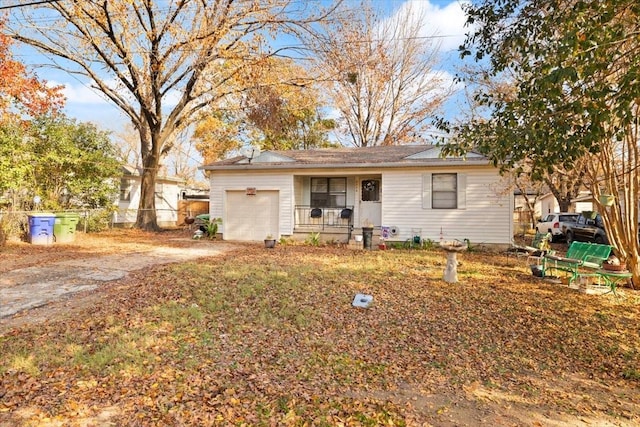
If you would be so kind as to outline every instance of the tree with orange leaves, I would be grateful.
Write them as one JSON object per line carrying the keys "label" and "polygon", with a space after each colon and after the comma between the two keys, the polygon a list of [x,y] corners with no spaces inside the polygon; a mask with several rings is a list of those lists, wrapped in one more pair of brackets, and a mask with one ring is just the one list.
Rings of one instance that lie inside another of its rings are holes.
{"label": "tree with orange leaves", "polygon": [[[48,86],[46,81],[39,79],[35,73],[29,71],[23,63],[14,59],[10,50],[13,41],[9,36],[0,33],[0,117],[3,123],[25,116],[34,117],[49,113],[56,113],[63,106],[64,100],[60,86],[54,87]],[[0,30],[6,23],[0,20]]]}
{"label": "tree with orange leaves", "polygon": [[[63,105],[64,99],[60,91],[60,87],[48,87],[46,81],[41,80],[22,63],[14,59],[11,51],[12,39],[0,32],[0,200],[7,191],[16,194],[21,192],[27,180],[34,162],[32,154],[25,148],[25,140],[28,140],[28,129],[32,119],[46,115],[56,115]],[[5,27],[5,21],[0,19],[0,31]]]}

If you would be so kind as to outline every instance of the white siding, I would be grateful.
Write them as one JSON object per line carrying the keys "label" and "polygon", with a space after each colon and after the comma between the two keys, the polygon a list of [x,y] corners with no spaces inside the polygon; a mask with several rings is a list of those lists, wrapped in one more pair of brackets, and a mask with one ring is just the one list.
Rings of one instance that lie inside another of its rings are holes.
{"label": "white siding", "polygon": [[[472,244],[507,244],[511,242],[513,231],[512,217],[513,195],[504,189],[504,183],[495,169],[487,167],[458,167],[452,168],[378,169],[346,169],[332,171],[314,170],[305,170],[233,172],[217,171],[211,173],[211,216],[224,218],[220,230],[223,234],[225,219],[224,193],[229,190],[244,190],[249,187],[254,187],[258,190],[278,190],[280,203],[278,235],[289,235],[293,233],[295,204],[309,205],[309,176],[348,176],[347,205],[354,205],[355,227],[361,227],[357,221],[359,193],[357,183],[359,177],[382,177],[382,226],[397,226],[399,233],[393,240],[405,240],[411,237],[411,228],[421,228],[423,237],[438,242],[442,231],[444,240],[468,238]],[[466,180],[465,198],[459,198],[459,204],[464,200],[464,209],[433,209],[423,206],[423,179],[426,173],[453,173],[463,174],[465,178],[458,182],[461,187]]]}
{"label": "white siding", "polygon": [[294,205],[309,205],[309,195],[307,194],[305,201],[304,192],[309,184],[308,177],[294,176]]}
{"label": "white siding", "polygon": [[554,196],[550,193],[545,195],[540,198],[540,205],[541,211],[540,213],[541,217],[545,217],[548,213],[559,212],[559,206]]}
{"label": "white siding", "polygon": [[224,236],[224,229],[226,220],[225,213],[227,210],[225,204],[225,191],[242,191],[248,188],[256,188],[257,191],[274,190],[279,191],[279,230],[274,230],[274,235],[278,236],[285,235],[291,235],[293,232],[293,213],[294,209],[293,200],[294,193],[293,178],[293,174],[289,172],[259,172],[226,174],[223,172],[212,173],[210,179],[211,196],[210,203],[210,213],[212,217],[218,218],[222,218],[222,223],[219,229]]}
{"label": "white siding", "polygon": [[357,210],[357,204],[358,198],[355,196],[359,195],[358,190],[356,178],[353,176],[347,176],[347,189],[346,206],[353,206]]}
{"label": "white siding", "polygon": [[[511,242],[512,230],[512,196],[503,190],[500,178],[494,169],[461,169],[455,172],[464,173],[466,180],[466,201],[464,209],[431,209],[429,203],[423,204],[423,194],[430,193],[424,182],[425,170],[408,170],[384,171],[382,175],[382,226],[396,226],[400,232],[393,240],[407,240],[411,235],[411,229],[418,228],[422,230],[422,237],[439,242],[441,230],[444,240],[468,238],[472,244],[489,243],[503,244]],[[452,173],[452,169],[429,169],[428,173]]]}
{"label": "white siding", "polygon": [[296,204],[301,205],[306,205],[306,206],[310,205],[310,176],[299,177],[299,182],[302,182],[302,187],[297,189],[296,196]]}
{"label": "white siding", "polygon": [[587,211],[592,211],[594,203],[590,201],[586,202],[577,202],[575,206],[575,212],[582,213],[580,212]]}

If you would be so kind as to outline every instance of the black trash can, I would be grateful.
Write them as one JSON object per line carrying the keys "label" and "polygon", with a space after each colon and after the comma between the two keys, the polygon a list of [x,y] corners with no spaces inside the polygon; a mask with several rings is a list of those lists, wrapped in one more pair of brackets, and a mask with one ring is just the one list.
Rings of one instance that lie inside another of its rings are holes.
{"label": "black trash can", "polygon": [[363,241],[363,248],[367,250],[371,250],[372,248],[373,234],[373,227],[363,227],[362,229]]}

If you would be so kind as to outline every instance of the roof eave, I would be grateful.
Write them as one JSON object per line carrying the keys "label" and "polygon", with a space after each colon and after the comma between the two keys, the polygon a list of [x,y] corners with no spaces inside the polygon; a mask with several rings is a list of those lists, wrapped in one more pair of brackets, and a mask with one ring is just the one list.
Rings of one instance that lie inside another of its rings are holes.
{"label": "roof eave", "polygon": [[266,164],[257,163],[253,164],[248,163],[246,164],[221,165],[217,166],[213,165],[207,165],[201,166],[197,169],[211,171],[225,171],[238,170],[242,171],[251,170],[271,170],[294,169],[325,169],[348,168],[367,169],[376,168],[398,168],[417,167],[462,166],[491,166],[490,162],[486,159],[453,159],[451,160],[437,160],[414,162],[405,162],[401,163],[395,162],[367,163],[348,163],[334,164],[320,163],[316,164],[312,163],[306,163],[302,164],[298,163]]}

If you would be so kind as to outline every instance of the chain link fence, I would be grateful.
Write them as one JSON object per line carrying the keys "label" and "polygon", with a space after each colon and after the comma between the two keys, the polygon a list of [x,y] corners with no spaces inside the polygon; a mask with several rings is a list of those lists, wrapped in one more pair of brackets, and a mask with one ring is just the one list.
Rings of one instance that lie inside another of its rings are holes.
{"label": "chain link fence", "polygon": [[[7,241],[6,240],[11,239],[28,240],[29,226],[29,215],[41,213],[43,211],[28,211],[0,210],[0,245]],[[102,231],[110,228],[114,226],[113,219],[113,211],[106,209],[94,209],[90,210],[65,210],[64,214],[73,213],[78,214],[79,218],[77,229],[86,233]]]}
{"label": "chain link fence", "polygon": [[[65,214],[75,213],[80,217],[77,226],[77,230],[86,233],[98,232],[119,227],[127,227],[131,226],[135,223],[138,209],[123,209],[103,208],[101,209],[90,209],[66,210],[63,212],[54,212],[54,214],[64,213]],[[29,210],[31,211],[5,210],[0,210],[0,246],[4,245],[8,239],[27,241],[29,240],[29,215],[43,213],[43,211]],[[177,211],[169,209],[156,209],[158,222],[161,226],[170,227],[176,225]]]}

